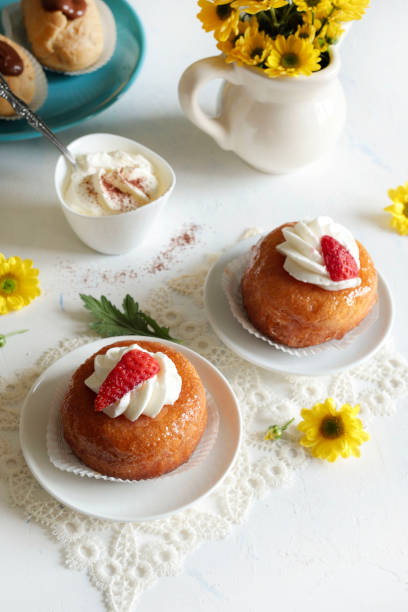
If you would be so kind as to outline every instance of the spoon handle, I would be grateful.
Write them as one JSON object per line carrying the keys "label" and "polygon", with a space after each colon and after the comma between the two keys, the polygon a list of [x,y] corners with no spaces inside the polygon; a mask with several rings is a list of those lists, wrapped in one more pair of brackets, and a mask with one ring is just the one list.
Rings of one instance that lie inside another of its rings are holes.
{"label": "spoon handle", "polygon": [[17,115],[26,120],[29,125],[44,135],[48,140],[52,142],[69,161],[74,166],[76,166],[76,160],[70,151],[62,144],[39,116],[29,108],[27,104],[12,92],[5,78],[0,73],[0,96],[6,99],[10,104]]}

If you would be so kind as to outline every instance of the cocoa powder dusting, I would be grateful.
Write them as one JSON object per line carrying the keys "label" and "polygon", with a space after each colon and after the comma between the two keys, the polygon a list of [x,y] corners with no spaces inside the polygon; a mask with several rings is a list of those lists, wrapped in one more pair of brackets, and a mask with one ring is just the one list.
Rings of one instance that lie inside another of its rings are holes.
{"label": "cocoa powder dusting", "polygon": [[110,196],[118,198],[119,200],[123,200],[125,196],[125,194],[118,188],[111,183],[106,179],[105,175],[104,174],[101,178],[102,185]]}
{"label": "cocoa powder dusting", "polygon": [[89,178],[84,182],[87,192],[88,195],[91,200],[96,200],[97,198],[97,194],[93,186],[90,178]]}
{"label": "cocoa powder dusting", "polygon": [[74,263],[57,257],[57,265],[59,270],[59,274],[71,285],[78,286],[80,289],[85,288],[96,288],[102,285],[107,284],[114,286],[117,285],[125,285],[135,280],[139,277],[139,273],[133,267],[129,266],[118,271],[110,270],[99,270],[95,268],[82,268]]}
{"label": "cocoa powder dusting", "polygon": [[191,224],[182,228],[181,232],[171,238],[167,246],[150,262],[137,266],[137,271],[134,266],[128,265],[119,270],[105,269],[100,269],[96,267],[83,267],[73,262],[57,256],[56,263],[60,277],[68,287],[78,288],[78,292],[88,289],[106,291],[104,287],[108,286],[112,288],[122,286],[124,290],[129,290],[133,282],[147,274],[153,275],[159,272],[168,270],[175,264],[182,263],[185,258],[185,251],[193,247],[197,242],[197,235],[201,228],[195,224]]}
{"label": "cocoa powder dusting", "polygon": [[[137,208],[137,202],[133,198],[133,196],[124,192],[113,184],[103,175],[101,178],[102,185],[105,190],[110,198],[114,205],[118,207],[121,212],[126,212]],[[113,177],[115,174],[113,172]]]}
{"label": "cocoa powder dusting", "polygon": [[143,192],[146,196],[147,195],[143,179],[139,178],[134,180],[125,179],[126,182],[136,188]]}
{"label": "cocoa powder dusting", "polygon": [[170,269],[171,265],[177,261],[179,256],[184,249],[194,245],[197,240],[197,233],[200,228],[196,224],[192,224],[183,229],[181,234],[173,237],[170,241],[168,246],[153,260],[152,264],[148,267],[147,272],[151,274],[154,274],[161,271]]}

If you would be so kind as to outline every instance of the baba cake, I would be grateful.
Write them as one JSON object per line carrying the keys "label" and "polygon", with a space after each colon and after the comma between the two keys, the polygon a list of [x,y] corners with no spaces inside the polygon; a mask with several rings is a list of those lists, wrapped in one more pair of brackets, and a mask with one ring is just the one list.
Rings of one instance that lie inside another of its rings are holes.
{"label": "baba cake", "polygon": [[104,38],[101,18],[95,0],[22,0],[21,4],[26,32],[34,54],[43,65],[55,70],[67,72],[78,71],[88,68],[98,60],[103,50]]}
{"label": "baba cake", "polygon": [[62,405],[62,422],[65,439],[77,457],[99,473],[123,479],[137,480],[153,478],[172,471],[187,461],[199,443],[207,423],[207,412],[205,391],[199,376],[191,362],[178,351],[158,342],[144,341],[121,341],[104,347],[84,362],[74,373]]}
{"label": "baba cake", "polygon": [[[0,34],[0,72],[4,77],[13,93],[28,104],[32,101],[35,91],[35,72],[32,63],[22,47],[8,38]],[[6,117],[15,115],[13,108],[5,99],[0,98],[0,116]]]}
{"label": "baba cake", "polygon": [[377,301],[377,273],[372,260],[364,246],[354,239],[348,230],[328,217],[318,217],[317,219],[285,224],[273,230],[253,247],[249,261],[241,281],[243,303],[249,319],[258,330],[276,342],[292,347],[306,347],[320,344],[333,339],[340,339],[348,332],[360,324]]}

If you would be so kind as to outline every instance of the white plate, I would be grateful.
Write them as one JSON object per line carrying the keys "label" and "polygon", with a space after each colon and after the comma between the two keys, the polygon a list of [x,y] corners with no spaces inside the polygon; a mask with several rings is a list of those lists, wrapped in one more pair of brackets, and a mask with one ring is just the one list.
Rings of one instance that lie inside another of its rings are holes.
{"label": "white plate", "polygon": [[56,388],[65,380],[67,384],[75,369],[90,356],[104,346],[120,340],[149,340],[149,338],[136,336],[123,336],[116,338],[104,338],[79,348],[64,356],[45,371],[31,389],[23,406],[20,425],[20,442],[25,459],[34,476],[47,492],[67,506],[90,516],[119,521],[141,521],[162,518],[186,507],[207,495],[221,482],[233,464],[238,451],[241,434],[241,420],[237,401],[229,384],[220,372],[208,361],[190,349],[165,340],[157,340],[179,351],[187,357],[196,368],[205,387],[217,403],[220,418],[218,435],[211,452],[203,461],[193,468],[170,478],[160,478],[131,483],[125,483],[83,478],[67,472],[63,472],[52,465],[48,457],[46,445],[46,435],[48,416]]}
{"label": "white plate", "polygon": [[222,276],[225,268],[231,260],[244,254],[259,240],[259,235],[238,243],[221,257],[209,271],[204,289],[204,300],[207,316],[214,330],[223,342],[233,351],[246,360],[268,370],[298,375],[314,376],[325,375],[340,371],[365,360],[379,348],[386,338],[392,326],[393,310],[391,295],[388,286],[380,274],[378,277],[379,315],[376,321],[365,331],[360,334],[354,343],[341,349],[329,349],[315,355],[302,357],[290,355],[282,351],[275,349],[262,340],[252,335],[242,327],[232,314],[227,298],[222,288]]}

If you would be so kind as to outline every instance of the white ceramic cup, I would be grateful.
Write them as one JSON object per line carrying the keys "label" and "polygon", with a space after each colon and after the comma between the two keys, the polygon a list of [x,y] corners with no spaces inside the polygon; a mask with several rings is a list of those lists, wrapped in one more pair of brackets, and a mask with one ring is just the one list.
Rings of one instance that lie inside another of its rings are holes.
{"label": "white ceramic cup", "polygon": [[130,139],[116,135],[99,133],[84,136],[70,143],[67,147],[74,155],[119,150],[133,154],[140,154],[147,158],[153,165],[159,184],[159,197],[150,203],[132,211],[119,214],[98,217],[79,214],[69,207],[64,200],[64,196],[71,173],[71,166],[62,155],[58,160],[55,171],[55,185],[64,215],[73,230],[86,245],[101,253],[112,255],[118,255],[126,253],[140,246],[147,237],[157,221],[159,215],[173,190],[176,182],[175,175],[170,165],[160,156],[146,147]]}

